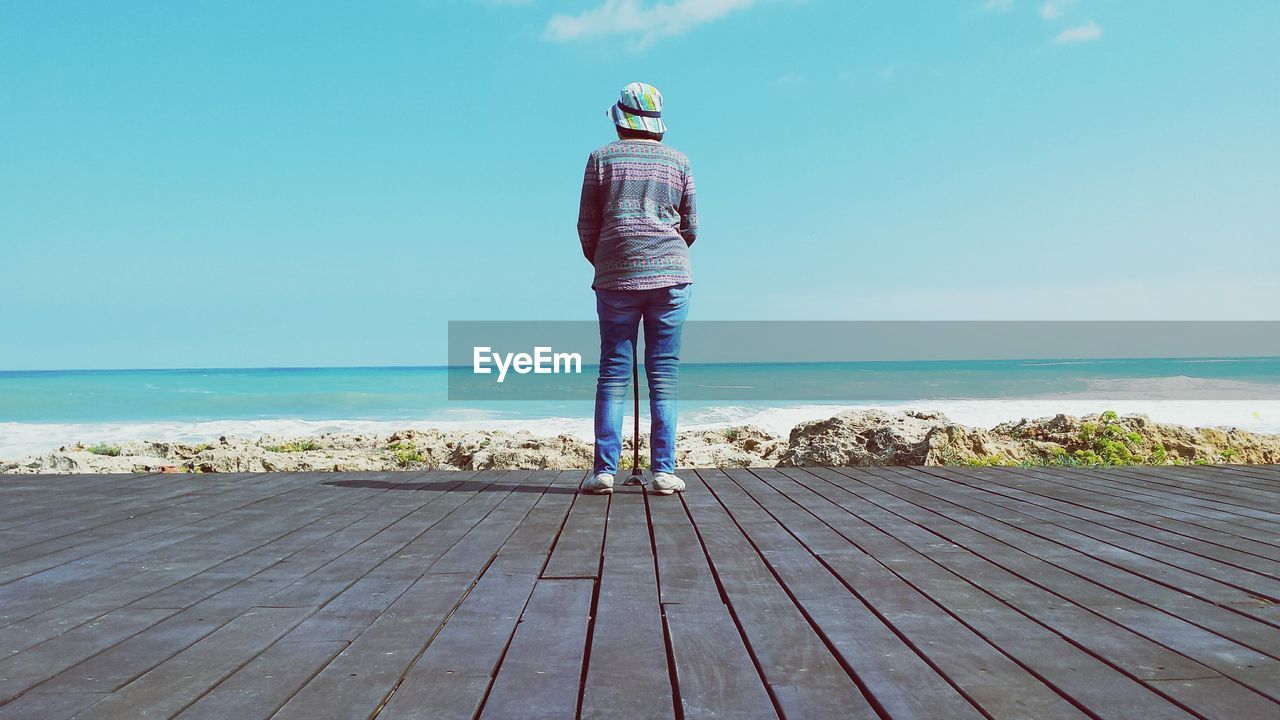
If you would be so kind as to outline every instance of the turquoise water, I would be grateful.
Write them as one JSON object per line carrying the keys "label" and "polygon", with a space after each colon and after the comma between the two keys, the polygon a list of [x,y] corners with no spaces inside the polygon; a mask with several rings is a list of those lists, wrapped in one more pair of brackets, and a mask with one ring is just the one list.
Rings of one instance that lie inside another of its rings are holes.
{"label": "turquoise water", "polygon": [[[0,372],[0,421],[27,423],[71,422],[196,421],[243,419],[362,419],[369,420],[466,419],[497,412],[505,417],[540,418],[578,409],[592,387],[595,369],[587,365],[568,400],[449,401],[446,367],[421,367],[141,370]],[[713,365],[685,365],[681,375],[681,398],[695,404],[781,402],[897,402],[931,399],[1010,399],[1062,394],[1104,393],[1109,389],[1132,393],[1147,388],[1153,399],[1246,399],[1280,390],[1280,358],[1253,359],[905,362]],[[1152,390],[1152,381],[1164,381],[1159,394]]]}
{"label": "turquoise water", "polygon": [[[428,367],[138,370],[0,372],[0,458],[76,439],[193,439],[227,432],[249,434],[297,434],[358,429],[373,431],[398,426],[484,427],[589,434],[594,367],[585,366],[582,375],[567,380],[565,399],[482,401],[449,401],[448,368]],[[971,424],[987,425],[1020,416],[1116,409],[1146,412],[1159,419],[1187,424],[1228,424],[1264,431],[1280,430],[1280,358],[822,363],[804,364],[685,365],[681,372],[681,422],[685,427],[752,422],[784,434],[795,421],[831,414],[845,407],[936,408]]]}

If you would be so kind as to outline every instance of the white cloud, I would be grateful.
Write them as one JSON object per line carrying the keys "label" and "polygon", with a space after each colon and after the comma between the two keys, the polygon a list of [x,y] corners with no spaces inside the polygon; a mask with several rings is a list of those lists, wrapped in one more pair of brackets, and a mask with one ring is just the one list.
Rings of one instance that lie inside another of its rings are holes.
{"label": "white cloud", "polygon": [[982,6],[982,10],[990,12],[1007,12],[1012,8],[1013,0],[984,0]]}
{"label": "white cloud", "polygon": [[1074,2],[1074,0],[1047,0],[1041,5],[1040,14],[1042,18],[1048,21],[1052,21],[1060,18],[1064,16]]}
{"label": "white cloud", "polygon": [[1090,20],[1085,23],[1080,25],[1070,27],[1064,30],[1055,38],[1055,42],[1059,44],[1066,44],[1090,42],[1098,40],[1102,34],[1102,29],[1094,20]]}
{"label": "white cloud", "polygon": [[558,14],[551,18],[546,29],[547,38],[557,41],[570,41],[593,36],[612,35],[631,35],[639,37],[641,44],[648,44],[659,38],[681,34],[696,26],[719,19],[735,11],[752,7],[758,0],[672,0],[665,2],[650,3],[639,0],[605,0],[600,6],[575,15]]}

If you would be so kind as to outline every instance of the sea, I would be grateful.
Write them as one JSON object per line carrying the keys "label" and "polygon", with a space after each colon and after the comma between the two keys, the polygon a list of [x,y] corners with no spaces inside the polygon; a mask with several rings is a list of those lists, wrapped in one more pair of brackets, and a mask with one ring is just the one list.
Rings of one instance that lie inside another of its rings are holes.
{"label": "sea", "polygon": [[[450,400],[447,367],[338,367],[24,371],[0,371],[0,458],[12,460],[69,444],[142,440],[206,442],[222,436],[295,437],[334,432],[385,433],[409,428],[526,430],[539,435],[569,434],[589,440],[593,431],[590,400]],[[1157,421],[1196,426],[1235,427],[1260,433],[1280,433],[1280,358],[1163,358],[842,363],[770,363],[681,367],[680,429],[708,429],[750,424],[784,436],[799,422],[828,417],[846,409],[936,410],[965,425],[989,427],[1005,421],[1062,414],[1083,415],[1107,410],[1145,414]],[[594,377],[593,366],[582,371]]]}

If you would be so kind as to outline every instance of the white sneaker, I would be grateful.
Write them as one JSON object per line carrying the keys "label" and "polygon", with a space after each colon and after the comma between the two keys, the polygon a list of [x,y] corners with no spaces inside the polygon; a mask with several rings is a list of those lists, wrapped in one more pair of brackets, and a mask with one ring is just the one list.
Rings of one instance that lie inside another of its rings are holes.
{"label": "white sneaker", "polygon": [[614,484],[614,479],[613,475],[605,473],[598,473],[587,479],[583,484],[582,488],[585,492],[593,494],[608,494],[612,493]]}
{"label": "white sneaker", "polygon": [[669,473],[655,473],[650,484],[650,491],[657,495],[669,495],[675,492],[685,492],[685,482],[676,475]]}

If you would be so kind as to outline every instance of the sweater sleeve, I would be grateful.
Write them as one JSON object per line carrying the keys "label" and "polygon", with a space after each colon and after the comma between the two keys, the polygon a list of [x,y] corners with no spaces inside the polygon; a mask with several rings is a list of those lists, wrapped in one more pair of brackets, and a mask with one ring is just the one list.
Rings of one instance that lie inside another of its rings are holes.
{"label": "sweater sleeve", "polygon": [[679,212],[681,219],[679,232],[685,241],[687,246],[691,246],[697,238],[698,232],[698,221],[696,207],[696,190],[691,166],[686,166],[684,174],[684,184],[682,198]]}
{"label": "sweater sleeve", "polygon": [[584,174],[577,227],[583,254],[593,264],[602,224],[602,198],[600,186],[599,163],[594,151],[588,158]]}

